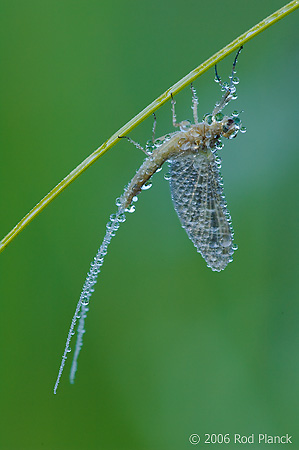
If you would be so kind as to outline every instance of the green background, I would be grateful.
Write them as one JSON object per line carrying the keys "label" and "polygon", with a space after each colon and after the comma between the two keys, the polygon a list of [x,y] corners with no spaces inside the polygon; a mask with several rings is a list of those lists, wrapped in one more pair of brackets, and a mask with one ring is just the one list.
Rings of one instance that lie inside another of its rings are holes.
{"label": "green background", "polygon": [[[143,153],[122,140],[55,200],[1,255],[0,384],[1,395],[0,448],[7,450],[39,449],[178,450],[195,448],[188,441],[189,434],[222,433],[293,435],[293,448],[299,448],[298,415],[299,411],[298,200],[298,14],[297,10],[246,45],[238,60],[238,99],[226,110],[243,109],[242,118],[248,132],[227,143],[222,151],[225,191],[239,247],[232,264],[221,274],[210,271],[180,226],[170,198],[169,187],[161,173],[154,176],[153,187],[139,196],[136,212],[127,219],[112,242],[91,307],[75,386],[68,384],[69,360],[56,397],[52,392],[69,325],[88,267],[101,241],[109,215],[115,211],[115,200],[143,161]],[[220,1],[108,1],[84,0],[26,1],[2,0],[0,21],[1,63],[0,81],[1,99],[1,236],[5,235],[51,188],[107,138],[176,81],[243,32],[283,5],[282,0]],[[212,109],[220,94],[212,69],[195,82],[201,116]],[[191,95],[188,87],[176,97],[178,120],[191,118]],[[158,110],[157,135],[172,131],[170,103]],[[142,143],[151,137],[152,118],[131,133],[132,138]],[[229,76],[233,54],[218,65],[222,78]],[[266,448],[256,443],[250,448]]]}

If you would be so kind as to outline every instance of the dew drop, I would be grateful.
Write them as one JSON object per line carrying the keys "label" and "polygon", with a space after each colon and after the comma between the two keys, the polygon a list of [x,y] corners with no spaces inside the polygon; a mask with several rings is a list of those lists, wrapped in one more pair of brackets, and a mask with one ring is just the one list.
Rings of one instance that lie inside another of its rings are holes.
{"label": "dew drop", "polygon": [[164,176],[164,178],[167,182],[168,181],[171,179],[171,174],[167,172]]}
{"label": "dew drop", "polygon": [[143,185],[142,185],[141,189],[143,190],[147,190],[151,188],[152,184],[150,181],[148,181]]}
{"label": "dew drop", "polygon": [[211,125],[213,120],[212,115],[210,114],[206,114],[204,117],[205,122],[209,125]]}
{"label": "dew drop", "polygon": [[148,140],[146,144],[146,145],[148,148],[152,148],[153,147],[153,143],[152,140]]}
{"label": "dew drop", "polygon": [[220,90],[224,91],[227,91],[229,89],[229,85],[228,82],[223,82],[222,85],[222,89]]}
{"label": "dew drop", "polygon": [[222,113],[218,113],[215,115],[215,119],[217,122],[221,122],[224,116]]}
{"label": "dew drop", "polygon": [[161,146],[163,144],[163,140],[161,140],[157,139],[156,141],[155,139],[154,145],[156,148]]}
{"label": "dew drop", "polygon": [[124,213],[122,215],[121,213],[118,217],[118,221],[122,223],[126,221],[126,217]]}
{"label": "dew drop", "polygon": [[230,236],[226,236],[224,237],[223,237],[221,241],[221,245],[224,247],[229,247],[231,244],[231,240]]}
{"label": "dew drop", "polygon": [[237,130],[229,136],[228,139],[232,139],[235,138],[238,132],[238,130]]}
{"label": "dew drop", "polygon": [[136,208],[135,209],[135,205],[131,205],[130,207],[126,209],[126,212],[131,213],[133,213],[134,212]]}
{"label": "dew drop", "polygon": [[188,131],[191,125],[191,122],[189,120],[185,120],[181,122],[180,123],[180,130],[183,131]]}

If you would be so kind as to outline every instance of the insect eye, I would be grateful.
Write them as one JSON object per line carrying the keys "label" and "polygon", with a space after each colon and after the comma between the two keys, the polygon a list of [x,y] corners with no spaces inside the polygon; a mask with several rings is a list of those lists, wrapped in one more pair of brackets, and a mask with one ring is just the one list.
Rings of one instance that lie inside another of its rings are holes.
{"label": "insect eye", "polygon": [[235,122],[234,119],[228,118],[230,119],[228,119],[226,124],[228,128],[232,126]]}

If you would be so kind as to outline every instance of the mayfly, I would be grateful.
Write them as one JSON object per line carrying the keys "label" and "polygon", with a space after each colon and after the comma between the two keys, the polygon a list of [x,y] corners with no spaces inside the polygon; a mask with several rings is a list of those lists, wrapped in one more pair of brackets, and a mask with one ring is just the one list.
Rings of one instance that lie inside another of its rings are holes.
{"label": "mayfly", "polygon": [[155,139],[156,117],[154,121],[152,141],[148,141],[145,149],[139,144],[128,138],[136,147],[144,151],[147,157],[125,189],[121,197],[116,200],[117,210],[116,214],[111,215],[106,227],[106,234],[87,275],[69,330],[65,348],[54,389],[56,393],[68,353],[71,351],[70,344],[78,318],[77,339],[70,374],[70,383],[74,382],[79,353],[83,344],[84,325],[89,303],[98,275],[101,270],[108,247],[120,224],[126,220],[125,213],[135,211],[134,203],[142,189],[150,188],[150,179],[154,173],[158,171],[167,160],[169,164],[169,173],[167,177],[170,183],[171,194],[175,209],[183,227],[199,253],[203,256],[208,266],[214,271],[221,271],[233,260],[232,256],[237,247],[233,241],[233,230],[230,216],[223,191],[223,182],[220,174],[221,160],[216,152],[223,147],[221,137],[230,139],[235,138],[239,131],[244,132],[238,113],[234,111],[231,116],[223,115],[221,111],[232,100],[236,98],[236,85],[238,81],[235,69],[241,47],[238,51],[234,61],[229,83],[222,82],[215,67],[215,81],[219,83],[223,92],[221,100],[217,102],[211,114],[205,115],[203,121],[198,122],[198,100],[196,92],[191,84],[194,125],[186,120],[177,123],[175,109],[175,102],[171,94],[172,114],[173,126],[180,129],[159,139]]}

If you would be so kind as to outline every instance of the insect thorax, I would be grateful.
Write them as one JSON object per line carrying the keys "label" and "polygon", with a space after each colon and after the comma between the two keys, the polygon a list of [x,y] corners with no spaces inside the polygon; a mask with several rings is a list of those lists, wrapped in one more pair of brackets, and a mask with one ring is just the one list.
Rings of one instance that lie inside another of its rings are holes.
{"label": "insect thorax", "polygon": [[223,137],[230,139],[236,136],[240,128],[240,120],[236,117],[224,116],[220,113],[213,116],[209,114],[205,117],[204,121],[198,124],[191,124],[187,121],[181,123],[181,129],[184,133],[182,138],[178,142],[179,148],[183,151],[189,151],[193,153],[209,153],[222,148],[223,144],[221,143],[220,138]]}

